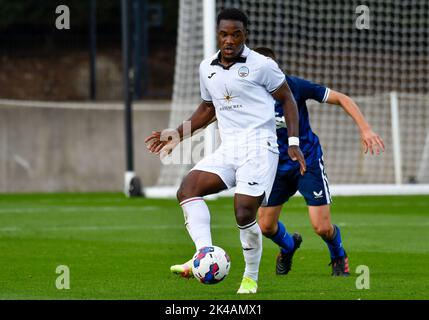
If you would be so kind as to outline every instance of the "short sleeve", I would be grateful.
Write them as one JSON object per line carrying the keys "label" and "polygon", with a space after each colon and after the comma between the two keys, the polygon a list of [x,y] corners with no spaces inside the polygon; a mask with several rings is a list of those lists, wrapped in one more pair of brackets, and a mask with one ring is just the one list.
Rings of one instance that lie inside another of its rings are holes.
{"label": "short sleeve", "polygon": [[212,102],[212,98],[205,84],[204,79],[203,65],[201,62],[199,70],[200,87],[200,91],[202,100],[209,102]]}
{"label": "short sleeve", "polygon": [[263,65],[262,69],[261,80],[261,84],[265,87],[267,91],[271,93],[275,92],[278,88],[280,88],[282,84],[286,81],[284,73],[282,72],[275,61],[271,59],[267,59],[267,62]]}
{"label": "short sleeve", "polygon": [[325,103],[327,100],[329,95],[330,89],[321,85],[312,82],[307,80],[301,79],[299,79],[299,88],[300,86],[302,93],[303,91],[303,96],[304,100],[311,99],[315,100],[321,103]]}

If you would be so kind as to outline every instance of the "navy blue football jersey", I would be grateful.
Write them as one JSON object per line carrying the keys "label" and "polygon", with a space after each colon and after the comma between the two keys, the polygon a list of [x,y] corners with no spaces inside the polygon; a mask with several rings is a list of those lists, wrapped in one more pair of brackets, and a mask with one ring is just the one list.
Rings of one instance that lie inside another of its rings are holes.
{"label": "navy blue football jersey", "polygon": [[[286,75],[286,79],[297,104],[299,115],[299,129],[300,147],[306,160],[307,166],[322,157],[323,152],[317,135],[312,130],[310,124],[306,100],[311,99],[315,100],[321,103],[326,102],[329,94],[329,88],[322,86],[301,78]],[[282,105],[280,102],[276,102],[275,106],[277,133],[280,156],[279,160],[278,169],[284,171],[299,167],[299,162],[290,160],[288,153],[288,134],[284,117]]]}

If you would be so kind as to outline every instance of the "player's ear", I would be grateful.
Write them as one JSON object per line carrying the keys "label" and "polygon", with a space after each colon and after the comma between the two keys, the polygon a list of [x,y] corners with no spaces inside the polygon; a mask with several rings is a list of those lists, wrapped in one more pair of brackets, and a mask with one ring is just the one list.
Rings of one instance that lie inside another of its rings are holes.
{"label": "player's ear", "polygon": [[245,29],[244,32],[244,42],[247,43],[248,43],[249,30],[247,29]]}

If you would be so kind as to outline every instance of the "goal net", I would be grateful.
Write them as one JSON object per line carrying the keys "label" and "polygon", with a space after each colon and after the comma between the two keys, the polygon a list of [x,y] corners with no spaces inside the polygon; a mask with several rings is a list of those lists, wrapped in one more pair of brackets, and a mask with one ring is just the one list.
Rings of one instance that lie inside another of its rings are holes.
{"label": "goal net", "polygon": [[[368,29],[358,29],[356,22],[363,13],[360,1],[286,0],[217,0],[216,5],[217,12],[226,7],[237,7],[247,13],[250,21],[248,47],[265,46],[272,48],[278,56],[280,66],[287,74],[299,76],[347,94],[355,100],[374,129],[385,140],[386,152],[378,157],[362,154],[358,129],[352,120],[337,106],[308,101],[312,129],[319,135],[323,148],[327,171],[331,184],[362,184],[429,183],[429,2],[425,0],[406,1],[394,0],[365,1],[368,17]],[[174,89],[170,127],[175,128],[192,113],[200,102],[198,68],[200,62],[203,58],[203,2],[199,0],[180,0],[179,20]],[[163,165],[158,182],[158,186],[177,186],[193,164],[192,163]],[[179,152],[191,152],[192,146],[187,149]],[[200,135],[194,138],[199,141],[204,137]]]}

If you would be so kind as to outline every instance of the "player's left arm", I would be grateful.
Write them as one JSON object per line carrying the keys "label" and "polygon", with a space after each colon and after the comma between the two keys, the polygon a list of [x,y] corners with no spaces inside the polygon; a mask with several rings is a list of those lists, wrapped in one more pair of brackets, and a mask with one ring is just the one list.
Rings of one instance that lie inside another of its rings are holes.
{"label": "player's left arm", "polygon": [[[285,119],[288,130],[288,137],[299,137],[299,115],[297,105],[292,93],[286,81],[275,91],[271,93],[273,97],[276,101],[282,102],[282,105]],[[298,161],[300,164],[300,171],[302,176],[306,170],[306,163],[300,147],[296,145],[289,145],[288,150],[289,157],[294,161]]]}
{"label": "player's left arm", "polygon": [[379,154],[385,150],[384,142],[380,136],[374,132],[357,105],[350,97],[338,91],[330,90],[326,102],[332,104],[338,105],[342,107],[345,112],[352,118],[360,130],[361,140],[365,154],[369,150],[372,154],[376,153]]}

